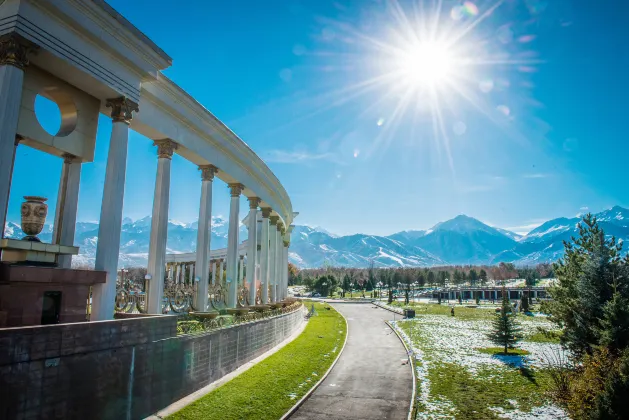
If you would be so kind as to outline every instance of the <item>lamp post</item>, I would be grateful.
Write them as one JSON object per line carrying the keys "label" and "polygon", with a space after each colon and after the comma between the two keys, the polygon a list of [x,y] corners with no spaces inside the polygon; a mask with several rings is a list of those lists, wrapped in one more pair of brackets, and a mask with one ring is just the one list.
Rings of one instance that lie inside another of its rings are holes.
{"label": "lamp post", "polygon": [[327,294],[328,290],[327,289],[328,283],[324,281],[321,285],[322,285],[322,286],[325,290],[326,293],[325,294],[327,298],[328,292]]}
{"label": "lamp post", "polygon": [[378,300],[381,300],[381,292],[383,284],[383,283],[379,281],[376,285],[376,286],[378,290]]}

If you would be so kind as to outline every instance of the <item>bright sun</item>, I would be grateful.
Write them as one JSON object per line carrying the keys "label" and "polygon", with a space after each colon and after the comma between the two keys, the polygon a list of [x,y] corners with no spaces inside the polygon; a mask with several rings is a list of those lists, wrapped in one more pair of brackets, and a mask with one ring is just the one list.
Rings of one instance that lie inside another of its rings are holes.
{"label": "bright sun", "polygon": [[445,82],[452,73],[454,69],[455,60],[452,53],[446,45],[436,42],[424,42],[411,46],[401,54],[399,64],[401,72],[406,82],[412,87],[435,88]]}

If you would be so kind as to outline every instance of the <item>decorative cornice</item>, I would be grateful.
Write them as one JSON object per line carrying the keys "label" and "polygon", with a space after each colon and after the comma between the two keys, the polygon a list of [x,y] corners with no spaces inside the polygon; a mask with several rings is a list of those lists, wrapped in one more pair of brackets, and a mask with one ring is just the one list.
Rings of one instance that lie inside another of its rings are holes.
{"label": "decorative cornice", "polygon": [[245,187],[242,184],[238,183],[231,183],[227,185],[230,189],[231,198],[232,197],[239,197]]}
{"label": "decorative cornice", "polygon": [[[191,130],[206,141],[211,143],[228,159],[234,163],[243,171],[260,183],[265,189],[266,195],[260,191],[256,191],[265,201],[274,205],[278,213],[287,215],[288,222],[292,213],[292,206],[289,197],[281,183],[268,167],[242,140],[190,95],[161,73],[155,82],[142,87],[142,97],[154,103],[159,109],[163,109],[179,123]],[[191,114],[196,115],[204,124],[198,124],[192,119],[184,116],[179,108],[175,108],[173,104],[181,105]],[[166,100],[161,96],[162,94],[171,100]],[[216,134],[211,137],[208,133]]]}
{"label": "decorative cornice", "polygon": [[257,208],[261,200],[259,197],[248,197],[249,203],[249,208],[252,210],[258,209]]}
{"label": "decorative cornice", "polygon": [[163,139],[159,140],[154,140],[154,145],[158,147],[158,151],[157,154],[159,159],[163,158],[168,159],[172,159],[175,150],[178,148],[178,144],[170,139]]}
{"label": "decorative cornice", "polygon": [[219,170],[216,166],[212,165],[203,165],[199,166],[199,170],[201,170],[201,176],[203,181],[213,181],[214,177],[218,172]]}
{"label": "decorative cornice", "polygon": [[0,39],[0,65],[10,65],[22,70],[29,65],[29,61],[28,57],[29,53],[34,52],[38,47],[16,34],[13,33]]}
{"label": "decorative cornice", "polygon": [[277,223],[279,219],[279,216],[270,216],[270,224],[273,226],[275,226]]}
{"label": "decorative cornice", "polygon": [[121,122],[129,124],[133,118],[133,112],[139,112],[138,104],[123,96],[115,98],[107,99],[106,102],[106,108],[112,108],[111,116],[114,123],[117,122]]}
{"label": "decorative cornice", "polygon": [[272,209],[268,207],[264,207],[262,208],[261,209],[262,213],[262,217],[265,218],[269,218],[272,211]]}

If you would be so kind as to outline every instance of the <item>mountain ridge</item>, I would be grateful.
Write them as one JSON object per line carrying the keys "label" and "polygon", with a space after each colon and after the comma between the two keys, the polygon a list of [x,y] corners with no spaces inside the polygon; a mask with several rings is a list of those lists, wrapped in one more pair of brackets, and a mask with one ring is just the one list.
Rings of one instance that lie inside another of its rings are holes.
{"label": "mountain ridge", "polygon": [[[520,235],[505,229],[490,226],[468,215],[459,215],[453,218],[436,224],[429,230],[405,230],[385,236],[364,234],[336,235],[319,226],[296,225],[292,233],[289,260],[301,268],[309,268],[331,265],[355,267],[366,267],[372,264],[382,267],[421,266],[475,264],[496,264],[501,261],[524,265],[555,261],[563,255],[563,242],[578,233],[577,226],[581,218],[560,217],[546,221],[525,235]],[[134,221],[129,218],[123,218],[119,263],[120,267],[146,265],[152,217],[148,216]],[[198,222],[186,223],[169,220],[168,229],[167,252],[172,253],[195,252]],[[80,247],[80,254],[72,260],[78,265],[94,265],[99,223],[93,222],[78,222],[76,226],[75,244]],[[615,236],[623,241],[629,240],[629,210],[618,205],[595,214],[606,234]],[[226,248],[228,224],[226,218],[212,216],[211,233],[211,249]],[[20,226],[13,222],[6,222],[5,236],[11,238],[23,238]],[[52,226],[46,225],[39,237],[45,242],[50,242],[52,235]],[[247,233],[245,226],[240,225],[240,240],[246,239]]]}

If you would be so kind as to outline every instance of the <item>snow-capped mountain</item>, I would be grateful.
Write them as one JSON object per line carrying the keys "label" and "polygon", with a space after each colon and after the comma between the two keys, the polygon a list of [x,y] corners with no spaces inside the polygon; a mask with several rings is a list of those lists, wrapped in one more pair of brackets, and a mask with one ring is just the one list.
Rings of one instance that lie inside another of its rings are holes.
{"label": "snow-capped mountain", "polygon": [[[129,218],[124,218],[121,233],[121,244],[119,258],[119,267],[136,266],[143,266],[147,265],[151,225],[151,217],[149,216],[134,221]],[[75,265],[94,265],[97,245],[99,224],[95,222],[77,222],[75,233],[75,245],[80,248],[80,254],[72,259]],[[188,224],[169,220],[168,227],[167,253],[176,253],[194,252],[196,248],[198,222]],[[228,225],[227,221],[221,217],[212,217],[211,232],[211,249],[223,248],[227,246],[227,239]],[[7,222],[5,229],[5,237],[18,239],[24,236],[20,226],[13,222]],[[46,225],[38,237],[44,242],[49,243],[52,239],[52,225]],[[247,236],[247,228],[241,225],[240,230],[240,239],[245,240]]]}
{"label": "snow-capped mountain", "polygon": [[[563,242],[578,234],[579,217],[569,218],[562,217],[545,222],[524,236],[499,228],[489,226],[469,216],[462,215],[440,223],[427,230],[408,230],[385,236],[358,234],[343,236],[334,235],[323,228],[298,225],[293,230],[289,252],[290,261],[300,267],[318,267],[328,264],[334,266],[366,267],[371,263],[380,267],[445,265],[450,264],[495,264],[501,261],[524,265],[555,261],[563,255]],[[151,224],[151,216],[134,221],[128,218],[123,220],[119,266],[141,266],[147,264]],[[196,248],[198,222],[186,223],[170,220],[168,226],[167,253],[193,252]],[[98,233],[98,222],[78,222],[76,227],[75,244],[80,247],[80,255],[72,260],[76,264],[94,265]],[[629,238],[629,210],[616,206],[595,215],[606,233],[627,242]],[[211,249],[225,248],[227,244],[228,221],[221,217],[213,217],[211,228]],[[24,236],[19,225],[9,221],[5,228],[5,237],[20,238]],[[52,227],[47,224],[39,237],[44,243],[52,240]],[[240,226],[240,240],[246,239],[247,233],[246,227]]]}

